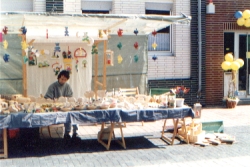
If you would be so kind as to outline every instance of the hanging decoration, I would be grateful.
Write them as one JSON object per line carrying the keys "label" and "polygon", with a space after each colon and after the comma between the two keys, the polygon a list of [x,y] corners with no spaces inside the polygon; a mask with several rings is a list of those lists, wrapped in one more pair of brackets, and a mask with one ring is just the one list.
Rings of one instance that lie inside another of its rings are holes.
{"label": "hanging decoration", "polygon": [[57,62],[53,64],[52,65],[53,70],[56,76],[57,75],[58,75],[61,70],[62,66],[63,65],[61,65]]}
{"label": "hanging decoration", "polygon": [[243,26],[244,25],[246,27],[250,27],[250,10],[246,10],[242,12],[241,11],[237,11],[234,15],[235,18],[237,18],[237,23],[239,26]]}
{"label": "hanging decoration", "polygon": [[76,59],[75,68],[77,73],[78,71],[78,64],[79,62],[77,58]]}
{"label": "hanging decoration", "polygon": [[64,69],[70,72],[71,74],[72,70],[72,59],[73,57],[71,55],[71,51],[69,49],[69,45],[68,47],[68,51],[67,54],[64,50],[63,53],[62,57],[63,56]]}
{"label": "hanging decoration", "polygon": [[152,45],[153,49],[155,50],[157,46],[156,42],[155,41]]}
{"label": "hanging decoration", "polygon": [[154,30],[152,33],[153,36],[156,36],[157,34],[158,33]]}
{"label": "hanging decoration", "polygon": [[5,62],[9,62],[10,55],[5,53],[3,56],[4,63]]}
{"label": "hanging decoration", "polygon": [[3,42],[3,48],[6,49],[8,48],[8,43],[5,39]]}
{"label": "hanging decoration", "polygon": [[155,62],[158,58],[158,57],[154,55],[152,58]]}
{"label": "hanging decoration", "polygon": [[54,52],[52,56],[50,57],[53,59],[58,59],[59,57],[59,52],[61,52],[60,45],[59,47],[60,44],[59,43],[55,43],[56,46],[54,48]]}
{"label": "hanging decoration", "polygon": [[92,55],[97,54],[98,54],[98,47],[95,45],[93,45],[92,48],[92,52],[91,53]]}
{"label": "hanging decoration", "polygon": [[8,27],[4,26],[4,29],[3,27],[2,31],[6,36],[8,32]]}
{"label": "hanging decoration", "polygon": [[1,31],[0,33],[0,42],[4,41],[3,40],[3,36]]}
{"label": "hanging decoration", "polygon": [[69,36],[69,34],[68,27],[65,27],[65,36]]}
{"label": "hanging decoration", "polygon": [[117,46],[119,49],[120,51],[122,47],[122,43],[120,41],[117,45]]}
{"label": "hanging decoration", "polygon": [[43,48],[41,51],[40,49],[40,53],[43,57],[45,54],[45,52]]}
{"label": "hanging decoration", "polygon": [[[38,62],[38,66],[39,68],[48,67],[50,66],[48,59],[47,61],[47,56],[43,55],[42,56],[38,58],[37,57]],[[35,55],[38,57],[37,54]]]}
{"label": "hanging decoration", "polygon": [[28,62],[28,57],[26,56],[27,55],[23,56],[24,65],[25,64]]}
{"label": "hanging decoration", "polygon": [[137,62],[138,62],[139,58],[138,55],[134,55],[134,61]]}
{"label": "hanging decoration", "polygon": [[26,26],[24,26],[20,28],[20,30],[22,34],[22,35],[26,35],[27,31],[28,30],[24,27]]}
{"label": "hanging decoration", "polygon": [[113,56],[114,52],[110,50],[106,50],[105,54],[106,52],[106,65],[108,65],[113,66],[114,64],[113,60]]}
{"label": "hanging decoration", "polygon": [[48,39],[48,29],[46,29],[46,39]]}
{"label": "hanging decoration", "polygon": [[99,38],[103,38],[105,34],[103,30],[99,30]]}
{"label": "hanging decoration", "polygon": [[134,33],[136,36],[139,32],[137,29],[137,27],[134,31]]}
{"label": "hanging decoration", "polygon": [[120,55],[119,54],[117,58],[118,60],[118,64],[122,64],[121,63],[123,60],[122,56]]}
{"label": "hanging decoration", "polygon": [[86,58],[85,60],[82,61],[82,64],[84,68],[86,68],[87,62]]}
{"label": "hanging decoration", "polygon": [[89,37],[87,32],[84,32],[84,35],[82,41],[86,41],[89,42]]}
{"label": "hanging decoration", "polygon": [[25,42],[27,41],[23,41],[21,42],[22,50],[24,50],[30,46]]}
{"label": "hanging decoration", "polygon": [[30,50],[28,52],[28,63],[30,66],[34,66],[37,65],[37,58],[35,54],[35,53]]}
{"label": "hanging decoration", "polygon": [[81,47],[79,48],[77,48],[74,53],[74,57],[77,58],[86,58],[87,57],[87,53],[86,50]]}
{"label": "hanging decoration", "polygon": [[138,49],[138,45],[139,47],[138,42],[135,42],[134,44],[134,48],[137,49]]}
{"label": "hanging decoration", "polygon": [[117,33],[120,38],[123,34],[123,30],[121,29],[120,28],[117,32]]}

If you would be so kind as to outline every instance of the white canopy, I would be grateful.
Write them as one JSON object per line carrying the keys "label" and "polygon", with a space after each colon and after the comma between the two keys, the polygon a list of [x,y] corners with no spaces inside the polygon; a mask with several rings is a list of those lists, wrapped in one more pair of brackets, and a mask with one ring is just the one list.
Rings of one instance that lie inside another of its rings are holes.
{"label": "white canopy", "polygon": [[[66,36],[68,38],[64,38],[69,43],[72,39],[75,43],[78,39],[80,41],[83,40],[79,37],[84,35],[84,32],[87,32],[89,37],[90,36],[95,39],[98,39],[99,30],[108,30],[110,34],[116,34],[119,29],[123,29],[123,35],[133,35],[136,28],[138,31],[138,35],[145,35],[149,34],[153,31],[162,29],[172,24],[189,24],[191,19],[192,18],[183,14],[176,16],[150,15],[113,14],[62,14],[40,13],[29,13],[1,12],[1,27],[7,26],[9,30],[8,33],[20,33],[19,29],[24,26],[27,28],[27,32],[26,36],[30,39],[35,39],[40,42],[46,39],[46,30],[48,30],[48,34],[50,41],[54,39],[57,40],[60,38],[61,42],[65,36],[65,27],[68,27],[68,32],[69,36]],[[48,40],[45,42],[49,42]]]}

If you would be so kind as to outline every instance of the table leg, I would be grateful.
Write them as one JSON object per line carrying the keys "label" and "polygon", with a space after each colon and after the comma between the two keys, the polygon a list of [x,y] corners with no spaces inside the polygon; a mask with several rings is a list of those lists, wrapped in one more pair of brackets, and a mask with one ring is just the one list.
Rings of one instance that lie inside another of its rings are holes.
{"label": "table leg", "polygon": [[3,154],[0,154],[0,157],[7,158],[8,158],[8,150],[7,135],[7,129],[3,129],[3,149],[1,149],[1,152],[3,152]]}
{"label": "table leg", "polygon": [[178,119],[174,120],[176,119],[171,119],[173,120],[174,130],[173,135],[171,140],[170,138],[165,136],[164,133],[165,128],[167,119],[164,121],[163,129],[162,132],[161,139],[168,143],[172,145],[174,144],[174,140],[176,136],[177,133]]}

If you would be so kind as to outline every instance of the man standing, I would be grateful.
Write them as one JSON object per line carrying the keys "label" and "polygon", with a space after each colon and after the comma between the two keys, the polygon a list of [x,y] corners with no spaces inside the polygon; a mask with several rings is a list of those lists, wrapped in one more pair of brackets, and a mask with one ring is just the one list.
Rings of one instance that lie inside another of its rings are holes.
{"label": "man standing", "polygon": [[[70,86],[67,82],[69,80],[70,76],[70,72],[66,70],[62,70],[59,74],[57,79],[59,80],[51,84],[48,88],[47,92],[44,97],[44,98],[48,99],[47,98],[53,99],[58,98],[62,96],[63,97],[71,97],[73,96],[73,92]],[[71,123],[66,123],[64,124],[65,128],[64,139],[70,139],[71,137],[69,134],[71,130]],[[76,124],[74,125],[73,126],[73,134],[72,139],[80,139],[80,138],[77,133],[78,127],[78,125]]]}

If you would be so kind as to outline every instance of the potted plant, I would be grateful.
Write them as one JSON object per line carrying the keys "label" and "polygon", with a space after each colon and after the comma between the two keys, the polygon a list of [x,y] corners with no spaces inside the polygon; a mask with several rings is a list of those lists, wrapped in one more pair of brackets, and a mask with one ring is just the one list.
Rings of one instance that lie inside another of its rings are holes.
{"label": "potted plant", "polygon": [[175,102],[176,100],[176,106],[178,107],[182,107],[184,104],[184,100],[186,100],[182,97],[189,92],[190,88],[187,88],[183,86],[176,86],[176,87],[171,89],[170,92],[170,96],[171,94],[175,96],[176,96]]}
{"label": "potted plant", "polygon": [[229,83],[229,87],[228,91],[227,96],[223,99],[226,103],[227,108],[235,108],[237,105],[239,101],[237,88],[236,85],[236,75],[238,70],[244,65],[244,61],[242,59],[238,59],[234,60],[232,53],[227,53],[225,56],[225,60],[221,65],[222,69],[225,71],[231,70],[232,72],[232,79]]}

